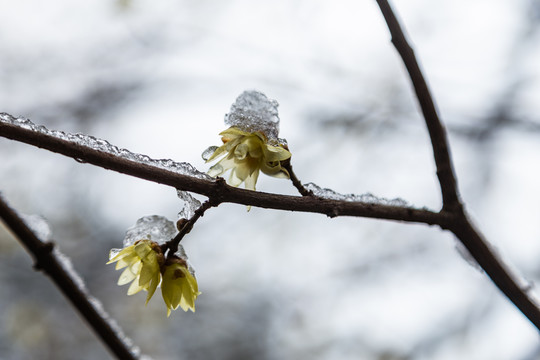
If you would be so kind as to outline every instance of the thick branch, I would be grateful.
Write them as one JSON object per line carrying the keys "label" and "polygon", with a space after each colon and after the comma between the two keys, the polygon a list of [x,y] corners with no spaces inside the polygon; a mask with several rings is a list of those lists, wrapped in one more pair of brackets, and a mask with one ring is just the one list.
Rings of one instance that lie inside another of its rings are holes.
{"label": "thick branch", "polygon": [[53,252],[54,247],[53,243],[45,243],[40,240],[18,215],[16,212],[9,207],[0,195],[0,217],[35,260],[35,265],[36,269],[43,270],[60,289],[65,296],[70,300],[73,305],[85,319],[97,335],[116,356],[118,359],[136,359],[138,358],[129,347],[122,339],[118,329],[114,329],[111,325],[110,321],[104,318],[92,303],[88,294],[76,285],[78,280],[73,278],[71,274],[62,266]]}
{"label": "thick branch", "polygon": [[386,0],[376,0],[386,21],[392,37],[392,42],[400,55],[408,72],[418,100],[422,112],[425,119],[431,141],[442,195],[443,205],[443,209],[449,209],[461,207],[455,174],[450,156],[450,150],[447,138],[447,133],[444,126],[440,120],[432,97],[426,81],[417,61],[413,50],[408,43],[397,19],[389,4]]}
{"label": "thick branch", "polygon": [[378,204],[321,199],[316,197],[308,196],[303,197],[279,195],[253,191],[232,187],[222,182],[205,180],[190,176],[180,174],[158,167],[133,161],[59,138],[12,124],[0,121],[0,136],[43,148],[76,159],[80,162],[86,162],[97,166],[158,183],[171,186],[180,190],[189,191],[205,195],[217,203],[228,202],[265,208],[326,214],[331,217],[342,216],[352,216],[431,224],[440,224],[443,228],[446,221],[446,216],[428,210]]}
{"label": "thick branch", "polygon": [[498,258],[481,234],[474,227],[467,218],[461,217],[449,228],[461,241],[476,261],[497,286],[534,325],[540,330],[540,312],[537,302],[529,295],[528,289],[518,286],[519,282]]}
{"label": "thick branch", "polygon": [[427,84],[416,60],[413,50],[408,43],[392,9],[386,0],[377,0],[392,36],[392,41],[403,60],[409,74],[422,110],[430,136],[443,200],[443,209],[440,213],[447,213],[452,220],[447,229],[451,230],[469,251],[473,257],[501,291],[510,299],[531,322],[540,330],[540,309],[532,297],[518,285],[518,281],[510,272],[499,258],[495,255],[482,235],[473,226],[464,209],[459,198],[456,179],[454,173],[445,128],[439,118]]}

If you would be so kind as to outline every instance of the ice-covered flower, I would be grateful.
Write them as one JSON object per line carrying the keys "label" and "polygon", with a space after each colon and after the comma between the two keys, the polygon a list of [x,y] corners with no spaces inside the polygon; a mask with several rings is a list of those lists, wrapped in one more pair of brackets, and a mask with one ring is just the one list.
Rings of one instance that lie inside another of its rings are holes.
{"label": "ice-covered flower", "polygon": [[259,131],[251,132],[244,131],[234,126],[220,133],[222,137],[223,145],[214,150],[211,156],[207,157],[207,162],[211,161],[223,156],[221,160],[210,168],[208,172],[209,176],[219,176],[231,169],[228,181],[230,185],[237,187],[244,181],[246,189],[254,190],[258,177],[260,171],[268,175],[281,178],[289,179],[289,173],[282,166],[281,162],[290,158],[292,154],[280,144],[270,145],[265,134]]}
{"label": "ice-covered flower", "polygon": [[160,266],[164,263],[164,258],[160,246],[156,243],[149,240],[139,240],[132,245],[125,248],[120,251],[111,250],[110,260],[107,264],[117,262],[115,270],[126,268],[122,273],[118,281],[118,285],[124,285],[131,282],[127,294],[132,295],[143,290],[148,292],[146,303],[150,300],[161,280]]}
{"label": "ice-covered flower", "polygon": [[183,259],[173,258],[166,261],[168,262],[164,265],[163,278],[161,286],[163,298],[167,307],[167,316],[170,316],[171,310],[176,310],[179,306],[185,311],[192,310],[190,311],[195,312],[195,301],[199,294],[197,281],[194,276],[190,271],[186,263]]}

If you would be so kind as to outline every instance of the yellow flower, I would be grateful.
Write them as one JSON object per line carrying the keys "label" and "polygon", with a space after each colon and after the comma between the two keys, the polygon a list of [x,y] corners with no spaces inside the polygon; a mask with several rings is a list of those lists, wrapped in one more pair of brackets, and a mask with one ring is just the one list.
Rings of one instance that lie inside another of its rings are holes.
{"label": "yellow flower", "polygon": [[167,307],[167,316],[169,317],[172,310],[176,310],[179,306],[185,311],[192,310],[190,311],[195,312],[195,306],[194,302],[199,294],[197,281],[196,280],[189,270],[185,261],[181,259],[168,259],[170,263],[165,265],[165,269],[163,273],[163,279],[161,287],[163,298]]}
{"label": "yellow flower", "polygon": [[286,169],[282,168],[281,162],[290,158],[291,156],[290,152],[280,145],[277,146],[269,145],[266,136],[262,133],[257,131],[252,133],[243,131],[236,127],[232,127],[220,133],[222,137],[223,145],[215,150],[213,154],[206,161],[211,161],[222,155],[225,155],[218,163],[211,167],[208,173],[211,176],[219,176],[231,169],[231,171],[228,183],[233,186],[237,187],[244,181],[246,189],[255,190],[255,186],[259,175],[259,171],[271,176],[289,179],[289,174]]}
{"label": "yellow flower", "polygon": [[149,240],[139,240],[132,245],[125,248],[116,254],[111,253],[110,260],[107,264],[117,262],[115,269],[117,270],[125,268],[118,281],[118,285],[123,285],[132,282],[128,290],[127,294],[132,295],[143,290],[148,292],[146,303],[150,300],[161,280],[160,265],[165,261],[159,245]]}

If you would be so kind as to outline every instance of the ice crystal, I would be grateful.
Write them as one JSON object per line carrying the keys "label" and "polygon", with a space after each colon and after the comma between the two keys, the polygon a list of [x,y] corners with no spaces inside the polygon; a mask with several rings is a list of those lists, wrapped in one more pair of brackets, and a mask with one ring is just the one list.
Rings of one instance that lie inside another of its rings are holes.
{"label": "ice crystal", "polygon": [[236,102],[232,105],[229,113],[225,115],[225,124],[239,128],[244,131],[249,132],[253,132],[258,131],[264,133],[271,143],[279,143],[280,139],[278,138],[279,130],[278,102],[267,98],[263,93],[256,91],[244,91],[236,100]]}
{"label": "ice crystal", "polygon": [[389,199],[383,198],[378,197],[370,193],[360,194],[361,195],[351,194],[342,194],[330,189],[326,188],[322,188],[317,185],[313,183],[308,183],[303,186],[308,190],[312,192],[315,196],[326,199],[336,200],[354,202],[360,202],[384,205],[407,207],[411,206],[407,202],[400,198]]}
{"label": "ice crystal", "polygon": [[[127,230],[123,243],[124,248],[132,245],[139,240],[150,240],[162,244],[172,239],[178,233],[175,223],[162,216],[153,215],[151,216],[146,216],[138,219],[135,225]],[[110,251],[115,251],[118,249],[114,249]]]}
{"label": "ice crystal", "polygon": [[183,206],[182,210],[178,214],[180,218],[188,219],[192,217],[197,209],[201,206],[201,202],[193,197],[190,193],[181,190],[177,190],[177,194],[179,199],[183,202]]}
{"label": "ice crystal", "polygon": [[153,166],[177,173],[178,174],[191,176],[205,180],[213,181],[214,179],[205,173],[199,171],[190,164],[185,162],[176,162],[170,159],[153,159],[148,156],[142,154],[134,153],[126,149],[120,148],[109,143],[108,141],[88,135],[78,133],[74,134],[55,130],[50,130],[41,125],[37,125],[25,118],[21,117],[17,118],[5,113],[0,113],[0,122],[6,123],[49,136],[74,143],[78,145],[86,147],[118,157],[120,157],[135,162]]}

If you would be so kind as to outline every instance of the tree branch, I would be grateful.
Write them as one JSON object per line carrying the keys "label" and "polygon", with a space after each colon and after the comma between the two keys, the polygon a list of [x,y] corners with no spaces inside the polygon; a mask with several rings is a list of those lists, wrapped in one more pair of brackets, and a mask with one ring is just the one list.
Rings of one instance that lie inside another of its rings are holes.
{"label": "tree branch", "polygon": [[402,59],[405,66],[408,72],[427,126],[432,145],[443,202],[443,209],[450,209],[462,207],[459,197],[456,179],[451,159],[446,129],[440,120],[432,97],[426,81],[417,61],[413,50],[407,41],[399,23],[387,0],[376,0],[379,6],[392,36],[391,40]]}
{"label": "tree branch", "polygon": [[179,233],[172,239],[161,246],[163,252],[164,254],[166,249],[169,249],[169,255],[175,254],[178,250],[178,245],[187,234],[191,231],[194,225],[200,217],[202,217],[206,211],[212,207],[218,206],[219,204],[210,200],[207,200],[198,208],[190,219],[182,219],[178,221],[184,221],[180,226],[176,225],[179,227]]}
{"label": "tree branch", "polygon": [[289,158],[282,163],[282,167],[286,169],[290,176],[290,179],[298,191],[302,196],[314,196],[313,192],[305,188],[301,182],[297,177],[293,170],[291,162],[291,159]]}
{"label": "tree branch", "polygon": [[98,336],[115,356],[120,359],[138,359],[138,357],[126,342],[120,332],[118,325],[114,324],[110,320],[103,317],[103,310],[97,308],[93,303],[89,294],[77,284],[81,281],[76,278],[66,269],[54,253],[54,244],[49,242],[47,243],[42,242],[26,224],[13,209],[12,210],[0,195],[0,217],[27,251],[31,254],[35,262],[35,268],[44,271],[59,288],[64,295],[70,300],[72,304],[79,312]]}
{"label": "tree branch", "polygon": [[448,143],[446,130],[439,118],[430,92],[412,49],[408,43],[401,27],[387,0],[376,0],[379,6],[392,36],[392,42],[400,55],[408,71],[426,123],[431,140],[443,201],[443,208],[441,213],[448,213],[451,221],[446,228],[454,233],[467,249],[473,257],[495,284],[540,331],[540,309],[533,298],[523,289],[519,286],[519,282],[492,250],[479,231],[475,229],[467,215],[460,200]]}
{"label": "tree branch", "polygon": [[385,219],[406,222],[425,223],[431,225],[438,224],[444,229],[448,220],[446,214],[420,209],[371,203],[354,202],[325,199],[309,196],[304,197],[281,195],[259,192],[232,187],[223,182],[206,180],[178,173],[159,167],[137,162],[83,145],[6,122],[0,119],[0,136],[46,149],[75,159],[80,162],[86,162],[100,167],[154,182],[170,186],[180,190],[195,192],[208,197],[217,203],[227,202],[281,210],[298,211],[324,214],[330,217],[343,216],[350,216]]}

